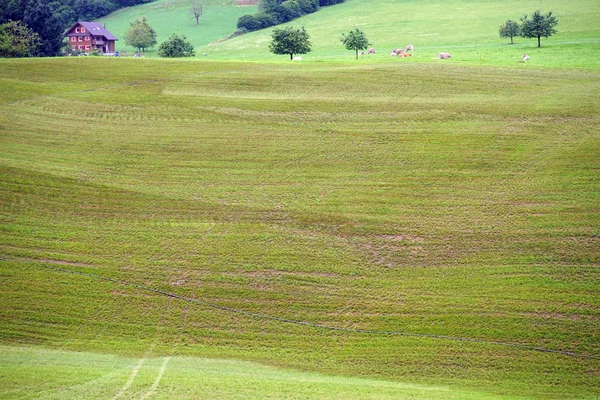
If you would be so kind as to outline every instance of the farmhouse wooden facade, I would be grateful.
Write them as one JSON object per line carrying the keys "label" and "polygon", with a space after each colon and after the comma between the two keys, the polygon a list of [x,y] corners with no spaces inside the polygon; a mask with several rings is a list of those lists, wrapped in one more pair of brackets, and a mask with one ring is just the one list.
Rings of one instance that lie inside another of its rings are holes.
{"label": "farmhouse wooden facade", "polygon": [[90,52],[97,49],[102,53],[115,53],[115,43],[118,39],[100,24],[95,22],[78,21],[64,33],[73,49],[85,52]]}

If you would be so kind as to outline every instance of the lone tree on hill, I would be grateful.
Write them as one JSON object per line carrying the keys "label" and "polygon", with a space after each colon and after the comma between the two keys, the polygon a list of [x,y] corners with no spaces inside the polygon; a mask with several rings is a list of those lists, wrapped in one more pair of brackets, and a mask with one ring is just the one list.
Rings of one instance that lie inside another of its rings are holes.
{"label": "lone tree on hill", "polygon": [[500,26],[499,31],[499,36],[503,38],[511,38],[511,44],[514,44],[513,38],[519,36],[521,33],[521,28],[517,22],[509,19],[505,23]]}
{"label": "lone tree on hill", "polygon": [[194,46],[187,40],[185,35],[180,36],[174,33],[171,38],[164,42],[160,44],[159,48],[158,53],[160,57],[195,57]]}
{"label": "lone tree on hill", "polygon": [[141,21],[138,19],[130,23],[130,26],[125,33],[125,43],[143,52],[147,48],[153,47],[157,44],[156,33],[154,29],[148,24],[146,17],[143,17]]}
{"label": "lone tree on hill", "polygon": [[272,33],[272,40],[270,44],[270,51],[275,54],[282,55],[290,54],[290,60],[293,60],[294,54],[305,54],[311,51],[311,44],[309,40],[309,36],[303,27],[299,28],[289,27],[279,29],[279,28],[274,29]]}
{"label": "lone tree on hill", "polygon": [[347,34],[342,34],[341,42],[345,45],[346,49],[350,50],[354,50],[356,53],[356,60],[358,60],[358,54],[360,50],[366,50],[370,44],[365,34],[361,29],[355,28]]}
{"label": "lone tree on hill", "polygon": [[539,9],[532,14],[531,20],[526,13],[521,19],[522,23],[521,30],[521,36],[525,38],[537,38],[538,42],[538,48],[541,47],[541,37],[549,37],[557,32],[554,28],[558,23],[558,19],[552,15],[552,11],[545,15],[541,14]]}
{"label": "lone tree on hill", "polygon": [[201,0],[192,0],[190,9],[191,13],[196,20],[196,25],[199,25],[199,19],[201,15],[202,17],[203,11],[203,4]]}

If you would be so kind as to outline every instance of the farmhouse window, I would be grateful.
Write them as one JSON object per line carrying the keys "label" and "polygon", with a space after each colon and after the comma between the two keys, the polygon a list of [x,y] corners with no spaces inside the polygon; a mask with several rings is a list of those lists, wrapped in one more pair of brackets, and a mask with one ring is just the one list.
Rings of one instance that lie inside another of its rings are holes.
{"label": "farmhouse window", "polygon": [[85,47],[86,50],[89,50],[90,48],[89,44],[88,46],[87,44]]}
{"label": "farmhouse window", "polygon": [[71,40],[73,42],[77,41],[77,39],[74,35],[73,37],[72,35]]}
{"label": "farmhouse window", "polygon": [[76,27],[75,30],[76,33],[79,33],[80,31],[78,27]]}
{"label": "farmhouse window", "polygon": [[83,27],[82,26],[80,32],[83,33],[85,33],[85,28]]}
{"label": "farmhouse window", "polygon": [[84,46],[80,45],[78,47],[80,50],[84,48],[82,47]]}
{"label": "farmhouse window", "polygon": [[83,37],[81,36],[79,36],[78,39],[78,41],[81,41],[79,42],[83,41]]}
{"label": "farmhouse window", "polygon": [[88,41],[90,40],[90,37],[89,36],[85,36],[85,39],[83,40]]}

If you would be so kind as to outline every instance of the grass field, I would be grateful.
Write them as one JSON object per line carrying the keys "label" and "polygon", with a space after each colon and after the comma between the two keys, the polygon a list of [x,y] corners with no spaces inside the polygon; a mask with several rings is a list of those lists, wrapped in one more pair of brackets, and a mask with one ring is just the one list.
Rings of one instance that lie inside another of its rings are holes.
{"label": "grass field", "polygon": [[[137,18],[147,17],[149,23],[157,31],[157,40],[159,44],[168,39],[173,33],[184,34],[195,45],[197,57],[201,57],[206,50],[206,45],[225,38],[236,30],[237,21],[240,16],[247,14],[252,14],[258,11],[257,6],[237,6],[235,0],[204,0],[203,13],[200,19],[200,24],[196,26],[196,20],[192,17],[189,0],[159,0],[147,4],[121,9],[99,20],[114,34],[120,39],[117,43],[117,50],[125,51],[132,55],[135,51],[134,47],[127,46],[123,39],[125,31],[129,28],[129,24]],[[158,45],[146,52],[146,56],[157,56]]]}
{"label": "grass field", "polygon": [[[576,0],[567,2],[556,0],[511,0],[507,1],[487,0],[425,1],[371,0],[349,0],[344,4],[323,8],[318,12],[289,23],[296,26],[303,25],[311,36],[313,51],[303,57],[304,61],[353,61],[353,52],[345,50],[339,40],[342,34],[355,27],[363,28],[378,53],[362,59],[371,62],[427,63],[438,62],[433,60],[440,51],[450,52],[454,58],[442,62],[455,64],[516,66],[524,52],[531,56],[530,64],[537,67],[582,68],[600,68],[600,7],[597,0]],[[161,0],[142,6],[134,7],[102,19],[118,37],[122,38],[129,21],[145,15],[158,32],[159,44],[174,32],[185,33],[196,48],[197,57],[228,60],[286,61],[285,56],[272,55],[268,49],[272,28],[252,33],[223,42],[219,41],[234,31],[238,16],[255,12],[255,7],[236,7],[232,1],[208,3],[200,27],[195,27],[195,21],[189,18],[188,0]],[[525,13],[530,14],[539,8],[544,12],[551,10],[559,17],[558,34],[542,41],[542,49],[537,49],[536,39],[516,38],[515,45],[510,45],[510,40],[498,38],[498,26],[508,19],[518,20]],[[414,57],[410,59],[390,59],[390,50],[408,45],[415,45]],[[146,54],[156,56],[156,47]],[[117,45],[122,49],[125,44],[121,40]]]}
{"label": "grass field", "polygon": [[[370,399],[441,399],[455,400],[469,398],[493,399],[493,396],[471,391],[455,390],[440,386],[413,385],[368,379],[336,377],[312,373],[295,372],[248,362],[180,357],[157,357],[132,358],[31,348],[0,347],[0,366],[3,397],[40,397],[52,399],[144,398],[185,399],[193,398],[218,399],[268,398],[273,399],[347,399],[351,398]],[[33,390],[28,386],[32,372],[46,377],[45,382]],[[18,373],[2,367],[16,364],[21,367]],[[137,371],[132,381],[132,371]],[[515,397],[501,396],[507,400]],[[11,379],[4,379],[7,372]]]}
{"label": "grass field", "polygon": [[[249,312],[337,327],[451,336],[526,345],[600,356],[599,216],[600,92],[598,72],[426,64],[299,63],[291,64],[80,58],[0,61],[0,283],[1,397],[70,397],[74,393],[117,395],[141,358],[149,361],[124,397],[202,395],[220,397],[211,387],[242,398],[286,397],[345,398],[355,381],[358,398],[384,398],[595,398],[599,396],[599,360],[479,343],[409,336],[392,336],[330,331],[227,312],[107,281],[61,272],[47,267],[93,273]],[[154,393],[151,388],[166,357],[171,358]],[[67,379],[61,370],[82,369],[81,377]],[[228,381],[230,370],[240,379]],[[102,76],[101,84],[87,77]],[[401,88],[388,82],[405,82]]]}

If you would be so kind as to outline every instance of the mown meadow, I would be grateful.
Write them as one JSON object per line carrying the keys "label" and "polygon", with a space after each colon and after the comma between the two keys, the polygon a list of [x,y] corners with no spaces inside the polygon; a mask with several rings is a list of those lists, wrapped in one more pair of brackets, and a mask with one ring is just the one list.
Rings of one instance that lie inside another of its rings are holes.
{"label": "mown meadow", "polygon": [[[426,334],[523,345],[599,357],[599,170],[600,85],[597,71],[423,64],[208,62],[75,57],[66,59],[0,60],[0,338],[1,398],[193,397],[270,398],[598,398],[600,360],[497,345],[409,335]],[[66,271],[90,273],[252,313],[340,328],[403,332],[408,335],[385,335],[322,329],[240,314]]]}

